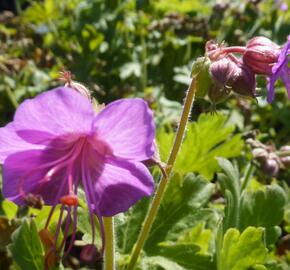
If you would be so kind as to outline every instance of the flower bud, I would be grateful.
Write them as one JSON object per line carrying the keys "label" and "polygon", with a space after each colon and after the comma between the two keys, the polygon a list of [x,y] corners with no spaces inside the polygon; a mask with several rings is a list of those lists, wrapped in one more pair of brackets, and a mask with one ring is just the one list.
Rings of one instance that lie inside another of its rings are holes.
{"label": "flower bud", "polygon": [[207,57],[198,57],[194,62],[192,66],[192,68],[191,77],[195,78],[196,84],[195,82],[196,90],[196,96],[199,97],[204,97],[208,92],[211,87],[212,87],[213,83],[210,76],[209,69],[211,62]]}
{"label": "flower bud", "polygon": [[210,66],[210,72],[211,78],[214,83],[210,89],[208,93],[208,96],[210,100],[213,104],[216,104],[221,102],[228,98],[231,92],[231,88],[228,84],[228,82],[234,80],[236,72],[238,71],[238,67],[237,66],[231,59],[227,58],[223,58],[213,62]]}
{"label": "flower bud", "polygon": [[284,167],[289,168],[290,168],[290,156],[284,156],[286,157],[281,157],[280,160],[284,166]]}
{"label": "flower bud", "polygon": [[224,58],[213,62],[210,66],[210,71],[211,77],[217,85],[221,88],[223,88],[227,86],[228,81],[234,80],[235,75],[238,71],[238,66],[233,61],[228,58]]}
{"label": "flower bud", "polygon": [[274,159],[268,159],[262,166],[262,168],[264,172],[265,173],[270,176],[276,176],[278,174],[279,170],[279,166],[278,162]]}
{"label": "flower bud", "polygon": [[281,152],[290,152],[290,145],[286,145],[282,146],[279,150]]}
{"label": "flower bud", "polygon": [[238,94],[243,96],[250,97],[255,97],[256,91],[255,93],[256,87],[256,80],[255,75],[246,65],[242,65],[238,67],[238,68],[234,78],[233,77],[233,81],[228,82],[229,86],[231,86],[233,91]]}
{"label": "flower bud", "polygon": [[230,96],[231,92],[230,88],[220,88],[219,86],[215,85],[209,89],[208,96],[211,103],[215,105],[216,104],[223,102],[225,100]]}
{"label": "flower bud", "polygon": [[290,167],[290,147],[289,145],[286,145],[282,146],[279,150],[279,154],[280,160],[285,167],[288,168]]}
{"label": "flower bud", "polygon": [[269,39],[264,37],[256,37],[247,42],[246,50],[243,56],[243,60],[256,74],[271,75],[272,73],[272,69],[273,65],[277,62],[280,53],[280,49],[278,45],[273,42]]}
{"label": "flower bud", "polygon": [[86,263],[92,263],[99,259],[100,258],[100,254],[98,250],[95,245],[91,244],[86,244],[82,249],[80,256],[81,261],[85,262]]}
{"label": "flower bud", "polygon": [[253,158],[261,162],[262,161],[266,161],[268,157],[268,153],[265,149],[261,148],[256,148],[252,150],[252,152]]}

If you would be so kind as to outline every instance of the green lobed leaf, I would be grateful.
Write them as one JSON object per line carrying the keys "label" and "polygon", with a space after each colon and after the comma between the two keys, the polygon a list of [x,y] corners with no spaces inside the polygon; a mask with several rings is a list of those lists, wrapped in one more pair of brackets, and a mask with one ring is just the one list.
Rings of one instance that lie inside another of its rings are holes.
{"label": "green lobed leaf", "polygon": [[209,244],[212,237],[212,231],[209,229],[205,228],[205,222],[201,222],[193,228],[189,228],[183,233],[181,233],[176,242],[179,243],[191,243],[196,245],[200,248],[199,252],[203,254],[207,254],[209,248]]}
{"label": "green lobed leaf", "polygon": [[199,253],[200,247],[192,243],[181,243],[169,242],[159,243],[160,250],[160,254],[165,257],[177,263],[186,269],[191,270],[204,270],[213,269],[214,267],[211,256]]}
{"label": "green lobed leaf", "polygon": [[146,243],[145,248],[146,252],[157,255],[159,249],[158,244],[161,242],[168,240],[168,238],[172,239],[171,233],[176,236],[180,231],[175,228],[182,229],[187,226],[189,228],[187,223],[183,226],[178,222],[183,221],[188,221],[187,217],[195,214],[207,203],[213,191],[214,185],[208,182],[201,177],[193,174],[188,174],[183,181],[179,174],[176,174],[171,177],[156,219],[154,223],[149,237]]}
{"label": "green lobed leaf", "polygon": [[28,269],[31,270],[44,270],[44,256],[42,245],[39,238],[37,228],[34,220],[24,220],[20,227],[13,233],[12,238],[12,243],[8,246],[14,260],[19,267],[24,270]]}
{"label": "green lobed leaf", "polygon": [[271,185],[264,187],[266,188],[256,191],[246,191],[242,194],[241,201],[241,216],[240,227],[242,230],[249,226],[257,226],[269,227],[279,225],[283,218],[284,211],[284,207],[286,203],[286,196],[284,190],[280,186],[276,185]]}
{"label": "green lobed leaf", "polygon": [[[222,157],[227,158],[239,156],[243,147],[243,142],[240,135],[233,135],[234,127],[235,126],[226,124],[227,116],[220,114],[215,115],[207,114],[201,114],[197,122],[188,124],[188,130],[173,170],[178,173],[185,174],[189,172],[196,172],[210,180],[213,178],[214,174],[219,168],[216,157]],[[174,133],[172,130],[167,133],[164,129],[160,129],[157,135],[157,139],[162,160],[166,160],[170,150],[174,137]]]}
{"label": "green lobed leaf", "polygon": [[248,226],[265,227],[266,229],[265,235],[267,244],[271,244],[275,242],[281,234],[281,229],[277,226],[282,222],[284,213],[284,209],[286,202],[286,195],[284,191],[280,186],[276,185],[271,185],[257,191],[247,191],[243,192],[241,199],[240,212],[240,229],[243,230]]}
{"label": "green lobed leaf", "polygon": [[259,228],[249,227],[241,234],[237,229],[231,228],[229,229],[224,236],[223,244],[220,253],[220,258],[218,258],[218,270],[247,270],[251,267],[257,267],[258,264],[262,265],[265,263],[267,255],[267,250],[263,243],[263,238],[264,228]]}

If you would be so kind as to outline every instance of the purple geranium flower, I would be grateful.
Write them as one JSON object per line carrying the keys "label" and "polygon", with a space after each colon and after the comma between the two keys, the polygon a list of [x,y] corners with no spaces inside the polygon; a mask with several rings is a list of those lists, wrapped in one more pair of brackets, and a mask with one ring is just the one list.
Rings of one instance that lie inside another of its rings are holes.
{"label": "purple geranium flower", "polygon": [[126,211],[141,198],[153,194],[154,185],[152,177],[142,161],[152,158],[154,151],[155,128],[151,111],[142,99],[122,99],[111,103],[97,114],[88,99],[70,88],[60,87],[42,94],[30,100],[23,102],[17,110],[13,122],[0,129],[0,161],[3,165],[3,195],[8,199],[20,205],[26,204],[29,197],[42,198],[45,204],[53,206],[46,225],[46,230],[54,209],[57,204],[61,203],[61,212],[55,236],[55,244],[63,219],[63,212],[67,211],[66,225],[64,235],[66,239],[71,223],[73,224],[73,240],[76,231],[78,196],[78,187],[83,186],[89,210],[93,233],[94,236],[94,214],[100,219],[101,216],[112,216],[118,213]]}
{"label": "purple geranium flower", "polygon": [[288,97],[290,98],[290,69],[288,65],[289,64],[290,44],[290,36],[289,34],[288,39],[288,40],[281,50],[278,60],[278,62],[273,66],[272,70],[272,74],[269,78],[268,85],[267,84],[268,91],[268,95],[267,100],[270,104],[273,101],[275,93],[274,92],[274,86],[276,81],[277,81],[280,77],[285,85],[285,86],[288,93]]}

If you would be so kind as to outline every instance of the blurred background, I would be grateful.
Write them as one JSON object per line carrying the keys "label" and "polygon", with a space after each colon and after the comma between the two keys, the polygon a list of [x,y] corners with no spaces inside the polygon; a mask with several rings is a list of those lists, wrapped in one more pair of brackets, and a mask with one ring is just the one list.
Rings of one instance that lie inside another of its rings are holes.
{"label": "blurred background", "polygon": [[[64,68],[70,70],[74,75],[74,79],[88,86],[100,102],[108,102],[121,97],[136,96],[144,97],[158,111],[169,116],[178,115],[181,102],[188,84],[191,65],[195,58],[204,54],[204,43],[211,38],[219,42],[224,41],[230,45],[244,45],[249,38],[258,35],[263,35],[282,45],[285,41],[290,27],[290,13],[286,1],[235,1],[155,0],[129,0],[125,1],[115,0],[46,0],[40,1],[28,0],[0,0],[0,124],[4,125],[11,118],[18,103],[43,91],[58,85],[59,71]],[[209,109],[209,103],[199,99],[196,104],[196,114]]]}

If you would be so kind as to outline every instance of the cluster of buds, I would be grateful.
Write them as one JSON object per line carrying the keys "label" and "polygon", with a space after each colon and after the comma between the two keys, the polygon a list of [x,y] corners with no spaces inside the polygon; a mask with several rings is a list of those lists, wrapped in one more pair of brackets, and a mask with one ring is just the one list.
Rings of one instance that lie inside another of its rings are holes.
{"label": "cluster of buds", "polygon": [[286,169],[290,168],[290,145],[285,145],[281,147],[277,150],[275,145],[271,143],[272,144],[264,144],[258,141],[251,138],[246,141],[250,146],[252,150],[253,159],[259,164],[260,164],[261,168],[265,174],[271,177],[277,175],[281,169]]}
{"label": "cluster of buds", "polygon": [[289,92],[288,87],[290,83],[288,61],[290,39],[289,35],[288,42],[282,48],[267,38],[263,37],[257,37],[253,38],[243,47],[237,46],[231,47],[227,47],[223,44],[218,44],[212,41],[207,42],[205,48],[205,56],[197,59],[194,63],[192,69],[192,75],[196,80],[197,96],[202,97],[208,96],[209,99],[214,105],[223,101],[233,93],[245,97],[256,98],[256,75],[260,75],[267,76],[269,81],[268,90],[269,90],[268,101],[271,102],[274,96],[274,83],[280,76]]}

